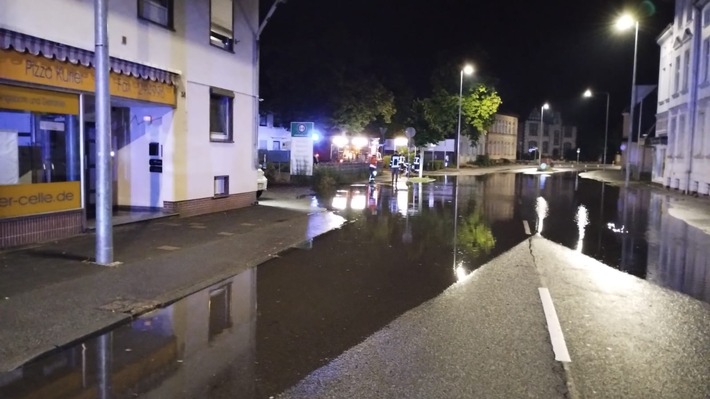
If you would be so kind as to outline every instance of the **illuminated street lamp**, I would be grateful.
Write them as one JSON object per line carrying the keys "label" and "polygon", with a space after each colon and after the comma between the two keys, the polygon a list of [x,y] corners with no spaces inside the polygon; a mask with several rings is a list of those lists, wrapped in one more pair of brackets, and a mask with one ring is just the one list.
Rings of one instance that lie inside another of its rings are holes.
{"label": "illuminated street lamp", "polygon": [[458,118],[457,137],[456,141],[457,145],[456,153],[457,157],[457,170],[460,169],[460,144],[461,122],[462,100],[462,96],[463,78],[464,74],[469,75],[473,74],[474,70],[473,66],[469,65],[465,65],[460,74],[460,88],[459,97]]}
{"label": "illuminated street lamp", "polygon": [[629,114],[629,124],[626,154],[626,160],[625,187],[628,187],[630,176],[630,157],[632,141],[632,135],[634,115],[634,108],[636,101],[636,77],[637,61],[639,22],[629,14],[624,14],[617,19],[616,24],[616,29],[622,31],[635,27],[634,54],[631,94],[631,100]]}
{"label": "illuminated street lamp", "polygon": [[542,142],[544,134],[544,123],[543,119],[544,115],[544,110],[549,109],[549,105],[548,103],[544,103],[541,107],[541,112],[540,129],[541,127],[540,136],[540,144],[538,147],[538,152],[539,160],[538,165],[542,164],[541,163],[541,152]]}
{"label": "illuminated street lamp", "polygon": [[[604,147],[603,160],[603,164],[606,165],[608,132],[609,108],[610,94],[607,92],[598,92],[606,95],[607,99],[606,104],[606,117],[605,128]],[[593,93],[590,88],[583,93],[583,97],[588,98],[593,97]]]}

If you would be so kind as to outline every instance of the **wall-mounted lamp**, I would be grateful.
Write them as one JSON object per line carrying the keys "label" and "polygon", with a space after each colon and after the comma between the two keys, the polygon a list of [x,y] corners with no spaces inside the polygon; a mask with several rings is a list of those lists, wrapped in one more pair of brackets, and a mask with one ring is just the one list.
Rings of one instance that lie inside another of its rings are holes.
{"label": "wall-mounted lamp", "polygon": [[147,115],[143,116],[143,121],[150,124],[151,122],[152,124],[152,117],[150,115]]}

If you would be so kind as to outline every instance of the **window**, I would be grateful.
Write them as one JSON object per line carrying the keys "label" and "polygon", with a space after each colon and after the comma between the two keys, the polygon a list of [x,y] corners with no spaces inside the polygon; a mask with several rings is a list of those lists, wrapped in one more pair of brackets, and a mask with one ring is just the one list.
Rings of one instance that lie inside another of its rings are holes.
{"label": "window", "polygon": [[208,337],[209,341],[211,341],[222,332],[232,327],[231,312],[231,285],[229,285],[209,291],[209,314]]}
{"label": "window", "polygon": [[710,25],[710,6],[705,6],[704,10],[703,11],[703,26],[706,27]]}
{"label": "window", "polygon": [[138,0],[138,18],[172,29],[173,27],[173,0]]}
{"label": "window", "polygon": [[272,146],[272,150],[276,151],[281,150],[281,142],[279,141],[273,141]]}
{"label": "window", "polygon": [[532,136],[537,136],[538,134],[538,124],[536,123],[530,123],[529,126],[529,135]]}
{"label": "window", "polygon": [[267,116],[265,115],[260,115],[259,118],[259,125],[262,126],[267,126]]}
{"label": "window", "polygon": [[550,134],[549,127],[550,126],[544,126],[543,129],[543,136],[548,136],[548,138]]}
{"label": "window", "polygon": [[233,92],[215,88],[211,88],[210,95],[210,141],[217,142],[232,142],[233,138]]}
{"label": "window", "polygon": [[687,49],[684,54],[684,67],[683,78],[682,82],[683,82],[682,88],[683,92],[687,92],[688,88],[688,84],[690,69],[690,51],[691,50]]}
{"label": "window", "polygon": [[225,197],[229,195],[229,176],[225,175],[220,176],[214,176],[214,197]]}
{"label": "window", "polygon": [[708,83],[710,76],[710,39],[706,38],[703,43],[703,72],[702,83]]}
{"label": "window", "polygon": [[554,132],[554,145],[559,145],[560,143],[560,131],[556,130]]}
{"label": "window", "polygon": [[228,51],[233,51],[234,38],[233,35],[233,0],[210,0],[210,44]]}

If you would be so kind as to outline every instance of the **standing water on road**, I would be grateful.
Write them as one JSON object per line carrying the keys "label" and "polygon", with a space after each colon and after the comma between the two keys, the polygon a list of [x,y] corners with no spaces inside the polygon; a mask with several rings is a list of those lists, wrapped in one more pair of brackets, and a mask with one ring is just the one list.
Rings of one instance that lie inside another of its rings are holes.
{"label": "standing water on road", "polygon": [[125,397],[188,398],[268,398],[281,392],[411,309],[434,297],[491,259],[525,239],[527,229],[632,274],[708,301],[707,254],[710,242],[705,234],[670,216],[668,199],[645,190],[620,190],[570,173],[547,175],[500,173],[475,177],[441,177],[434,183],[401,185],[395,190],[390,185],[353,185],[326,199],[312,199],[349,220],[343,227],[284,252],[268,262],[109,331],[84,340],[74,346],[46,355],[10,373],[0,373],[0,398],[112,398]]}

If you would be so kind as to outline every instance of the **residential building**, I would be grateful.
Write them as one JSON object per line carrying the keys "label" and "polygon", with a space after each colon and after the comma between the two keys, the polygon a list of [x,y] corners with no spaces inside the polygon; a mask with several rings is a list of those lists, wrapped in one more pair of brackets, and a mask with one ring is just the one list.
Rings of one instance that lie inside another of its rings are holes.
{"label": "residential building", "polygon": [[677,0],[676,4],[674,20],[659,36],[657,42],[660,47],[657,118],[655,137],[650,143],[655,147],[651,177],[653,181],[668,187],[689,193],[710,194],[710,5],[707,1],[687,0]]}
{"label": "residential building", "polygon": [[[109,2],[108,20],[110,67],[110,104],[114,208],[194,215],[248,206],[254,202],[256,189],[257,107],[256,38],[258,23],[258,0],[138,0]],[[94,2],[67,0],[3,0],[0,22],[0,192],[0,248],[71,236],[87,229],[94,214],[96,193],[95,136]]]}
{"label": "residential building", "polygon": [[[537,156],[537,151],[541,151],[542,157],[551,157],[554,159],[573,159],[577,146],[577,126],[565,125],[560,113],[548,110],[543,112],[539,109],[535,109],[529,113],[528,118],[520,129],[520,141],[522,141],[522,154],[526,154],[525,158],[531,159]],[[541,113],[544,115],[543,125],[543,129],[540,128]]]}
{"label": "residential building", "polygon": [[486,152],[490,159],[497,160],[501,159],[516,160],[516,154],[518,127],[518,117],[513,115],[499,114],[495,114],[495,121],[492,126],[488,129],[484,139],[485,143]]}

